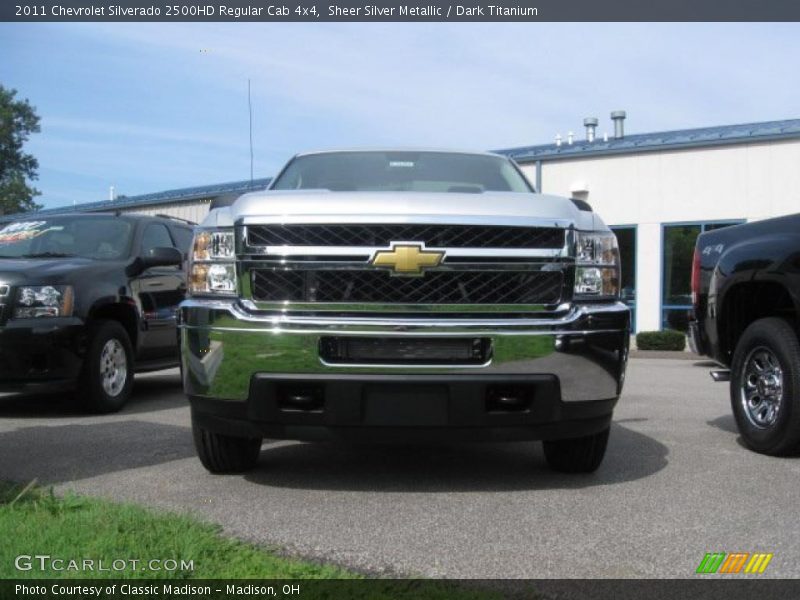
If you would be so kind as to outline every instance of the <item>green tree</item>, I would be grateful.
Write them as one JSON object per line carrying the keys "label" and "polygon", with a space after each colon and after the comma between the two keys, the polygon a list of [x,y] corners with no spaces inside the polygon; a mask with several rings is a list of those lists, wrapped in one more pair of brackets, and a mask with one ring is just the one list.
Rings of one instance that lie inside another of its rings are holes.
{"label": "green tree", "polygon": [[41,193],[27,183],[28,181],[37,179],[38,162],[35,157],[23,151],[23,146],[31,133],[36,133],[40,131],[38,115],[28,101],[15,99],[17,91],[0,85],[0,215],[35,210],[42,207],[32,199]]}

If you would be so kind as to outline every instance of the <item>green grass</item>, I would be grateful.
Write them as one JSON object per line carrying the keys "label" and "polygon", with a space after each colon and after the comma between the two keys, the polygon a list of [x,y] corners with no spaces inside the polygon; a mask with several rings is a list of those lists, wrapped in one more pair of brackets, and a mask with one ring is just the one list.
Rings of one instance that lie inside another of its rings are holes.
{"label": "green grass", "polygon": [[[0,483],[0,579],[44,578],[115,579],[125,578],[175,580],[208,579],[308,580],[335,579],[333,584],[308,582],[302,584],[304,598],[344,597],[357,599],[396,600],[414,599],[447,600],[474,600],[502,597],[486,589],[464,588],[451,583],[420,579],[398,580],[370,579],[364,575],[335,566],[282,556],[276,552],[222,536],[220,527],[183,515],[149,510],[141,507],[72,494],[60,496],[32,485]],[[15,558],[21,555],[48,555],[53,558],[70,559],[101,559],[107,567],[116,559],[140,559],[139,568],[119,571],[38,570],[19,571],[15,567]],[[142,564],[151,559],[175,559],[193,562],[193,570],[163,571],[142,570]]]}
{"label": "green grass", "polygon": [[[183,515],[154,512],[134,505],[117,503],[71,494],[61,497],[35,487],[27,489],[21,485],[0,484],[0,578],[27,577],[85,577],[178,578],[352,578],[361,576],[335,567],[284,557],[220,535],[220,528]],[[119,558],[191,560],[195,570],[171,572],[128,569],[120,572],[40,571],[17,571],[14,566],[15,557],[21,555],[47,554],[53,557],[103,559],[107,565]]]}

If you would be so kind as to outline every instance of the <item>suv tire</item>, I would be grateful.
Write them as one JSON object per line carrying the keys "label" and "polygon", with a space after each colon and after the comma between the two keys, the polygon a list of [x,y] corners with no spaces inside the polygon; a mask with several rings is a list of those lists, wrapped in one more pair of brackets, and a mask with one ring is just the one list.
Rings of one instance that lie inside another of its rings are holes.
{"label": "suv tire", "polygon": [[239,473],[251,470],[258,462],[262,442],[262,438],[249,438],[224,435],[201,428],[192,417],[192,430],[195,447],[200,461],[209,472],[217,474],[234,473]]}
{"label": "suv tire", "polygon": [[545,457],[550,468],[556,471],[567,473],[587,473],[594,472],[600,465],[604,457],[610,432],[610,426],[598,433],[578,438],[546,441],[543,442],[543,446]]}
{"label": "suv tire", "polygon": [[131,394],[134,371],[132,346],[126,330],[119,322],[111,320],[97,320],[90,326],[87,348],[78,392],[79,400],[87,410],[97,413],[110,413],[119,411],[128,400]]}
{"label": "suv tire", "polygon": [[736,346],[731,367],[730,397],[733,413],[740,433],[745,444],[756,452],[772,455],[788,455],[800,451],[800,345],[797,334],[788,321],[775,317],[758,319],[747,327]]}

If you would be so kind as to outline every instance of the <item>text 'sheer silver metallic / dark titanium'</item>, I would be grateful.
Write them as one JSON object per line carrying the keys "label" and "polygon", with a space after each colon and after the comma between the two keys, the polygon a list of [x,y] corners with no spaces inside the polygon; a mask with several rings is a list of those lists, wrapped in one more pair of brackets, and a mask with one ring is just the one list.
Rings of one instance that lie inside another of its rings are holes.
{"label": "text 'sheer silver metallic / dark titanium'", "polygon": [[182,303],[180,323],[184,386],[191,402],[196,447],[205,467],[214,472],[240,471],[255,466],[262,437],[308,440],[337,439],[390,441],[435,440],[544,440],[547,462],[561,471],[592,471],[603,459],[613,408],[622,390],[628,350],[630,312],[619,299],[619,257],[615,237],[585,203],[535,193],[512,161],[497,155],[423,151],[356,151],[307,154],[293,158],[266,191],[243,195],[230,207],[213,211],[196,234],[189,267],[190,298]]}

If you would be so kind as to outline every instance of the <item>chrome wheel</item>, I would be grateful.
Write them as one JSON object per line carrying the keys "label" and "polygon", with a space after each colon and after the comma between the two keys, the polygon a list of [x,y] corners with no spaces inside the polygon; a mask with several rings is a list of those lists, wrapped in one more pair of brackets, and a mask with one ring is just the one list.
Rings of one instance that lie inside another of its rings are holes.
{"label": "chrome wheel", "polygon": [[104,345],[100,355],[100,372],[102,387],[106,394],[113,397],[117,396],[124,388],[126,383],[128,370],[127,365],[127,359],[124,347],[118,339],[109,339]]}
{"label": "chrome wheel", "polygon": [[784,393],[784,376],[778,360],[774,353],[768,348],[761,346],[752,350],[745,360],[740,389],[740,400],[746,416],[752,425],[760,429],[771,427],[777,421]]}

